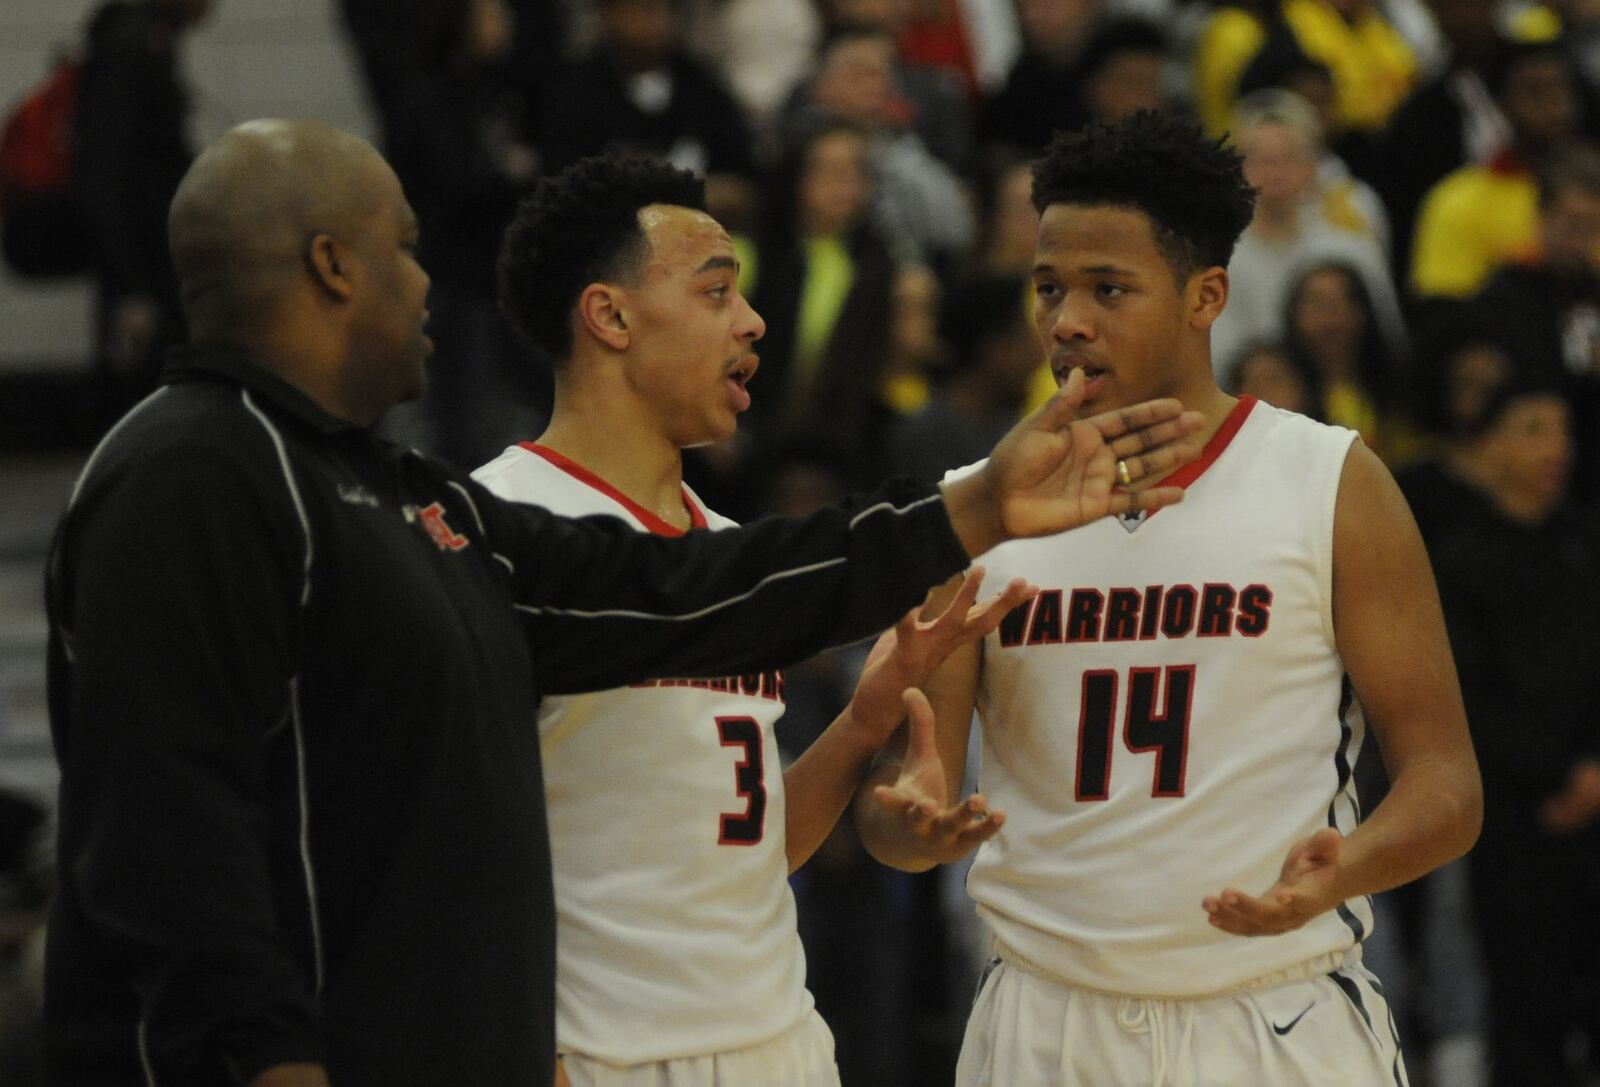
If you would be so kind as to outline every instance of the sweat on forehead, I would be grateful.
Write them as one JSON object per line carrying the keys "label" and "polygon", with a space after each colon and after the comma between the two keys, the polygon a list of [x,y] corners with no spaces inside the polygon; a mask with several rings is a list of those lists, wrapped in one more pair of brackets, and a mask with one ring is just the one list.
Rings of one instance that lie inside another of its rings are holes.
{"label": "sweat on forehead", "polygon": [[683,270],[694,271],[706,260],[720,252],[731,252],[731,239],[722,225],[704,211],[681,206],[654,204],[640,209],[638,216],[641,232],[647,243],[646,268],[670,272]]}

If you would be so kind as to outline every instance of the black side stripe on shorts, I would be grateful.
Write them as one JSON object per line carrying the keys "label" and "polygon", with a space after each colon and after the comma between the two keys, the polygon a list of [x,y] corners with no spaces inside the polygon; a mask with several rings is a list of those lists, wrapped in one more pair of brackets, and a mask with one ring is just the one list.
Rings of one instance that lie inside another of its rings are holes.
{"label": "black side stripe on shorts", "polygon": [[[1384,1000],[1387,1011],[1387,1021],[1394,1049],[1394,1058],[1391,1065],[1391,1071],[1396,1087],[1410,1087],[1403,1070],[1403,1055],[1392,1007],[1383,992],[1381,984],[1374,976],[1367,974],[1366,979],[1376,995]],[[1364,1020],[1376,1040],[1379,1036],[1363,1000],[1357,980],[1335,971],[1327,975],[1343,992]]]}
{"label": "black side stripe on shorts", "polygon": [[1365,1022],[1369,1030],[1377,1038],[1377,1033],[1373,1025],[1371,1017],[1366,1007],[1359,988],[1354,980],[1336,971],[1327,975],[1340,989],[1355,1008]]}
{"label": "black side stripe on shorts", "polygon": [[1387,996],[1379,979],[1374,975],[1369,975],[1369,981],[1375,991],[1385,1002],[1389,1027],[1395,1048],[1395,1056],[1392,1066],[1392,1074],[1397,1087],[1410,1087],[1403,1072],[1401,1045],[1392,1003]]}
{"label": "black side stripe on shorts", "polygon": [[1392,1074],[1397,1087],[1409,1087],[1408,1082],[1403,1074],[1402,1059],[1398,1034],[1391,1007],[1389,1016],[1390,1028],[1395,1044],[1395,1056],[1392,1066]]}

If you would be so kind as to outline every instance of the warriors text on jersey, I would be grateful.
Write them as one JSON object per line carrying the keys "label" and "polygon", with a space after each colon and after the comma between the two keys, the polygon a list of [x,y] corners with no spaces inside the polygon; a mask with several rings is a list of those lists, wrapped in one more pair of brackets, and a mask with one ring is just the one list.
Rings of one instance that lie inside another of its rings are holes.
{"label": "warriors text on jersey", "polygon": [[1258,894],[1274,883],[1290,845],[1328,825],[1349,834],[1359,817],[1350,772],[1365,732],[1334,643],[1331,594],[1334,510],[1342,468],[1354,434],[1243,398],[1196,462],[1172,477],[1187,486],[1186,501],[1140,520],[1105,519],[1058,537],[1006,543],[984,557],[991,579],[1027,578],[1044,589],[985,640],[977,703],[983,731],[981,789],[1008,822],[975,860],[968,887],[1002,944],[1069,984],[1116,993],[1186,997],[1214,993],[1352,946],[1371,926],[1369,903],[1353,900],[1289,934],[1248,941],[1210,927],[1200,900],[1229,886]]}
{"label": "warriors text on jersey", "polygon": [[[559,1049],[627,1066],[746,1047],[785,1033],[804,1019],[812,1006],[787,874],[782,770],[773,727],[784,709],[781,672],[705,680],[665,678],[596,694],[545,698],[539,712],[557,903],[557,1040]],[[623,519],[641,530],[676,535],[675,529],[552,449],[530,445],[509,449],[474,475],[496,494],[571,516],[605,514]],[[684,498],[696,527],[723,528],[734,523],[705,510],[686,486]]]}

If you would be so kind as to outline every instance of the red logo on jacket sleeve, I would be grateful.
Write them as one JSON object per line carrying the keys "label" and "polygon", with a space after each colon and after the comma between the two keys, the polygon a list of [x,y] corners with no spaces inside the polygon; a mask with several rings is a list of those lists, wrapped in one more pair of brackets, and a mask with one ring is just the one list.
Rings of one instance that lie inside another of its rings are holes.
{"label": "red logo on jacket sleeve", "polygon": [[441,503],[436,501],[426,507],[418,509],[416,514],[428,535],[441,550],[459,551],[467,547],[470,542],[468,538],[455,532],[445,520],[445,511]]}

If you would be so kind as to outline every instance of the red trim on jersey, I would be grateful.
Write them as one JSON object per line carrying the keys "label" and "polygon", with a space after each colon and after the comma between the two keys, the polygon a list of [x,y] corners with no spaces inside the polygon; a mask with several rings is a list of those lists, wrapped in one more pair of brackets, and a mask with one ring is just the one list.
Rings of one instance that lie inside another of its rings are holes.
{"label": "red trim on jersey", "polygon": [[1205,445],[1198,459],[1176,470],[1159,483],[1163,486],[1173,486],[1185,488],[1194,483],[1219,457],[1236,435],[1257,403],[1257,398],[1243,394],[1215,433]]}
{"label": "red trim on jersey", "polygon": [[[539,456],[579,481],[597,490],[621,504],[653,534],[672,537],[683,536],[684,532],[630,498],[597,474],[551,448],[532,442],[520,442],[519,447]],[[683,488],[682,498],[693,528],[707,528],[708,524],[705,513],[692,498],[687,488]]]}

